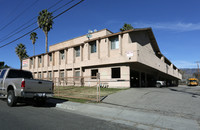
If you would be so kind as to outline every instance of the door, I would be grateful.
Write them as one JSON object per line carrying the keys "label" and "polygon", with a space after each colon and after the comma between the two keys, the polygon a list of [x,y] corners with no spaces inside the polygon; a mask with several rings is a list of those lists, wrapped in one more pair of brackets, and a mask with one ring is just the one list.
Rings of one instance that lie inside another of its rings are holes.
{"label": "door", "polygon": [[130,69],[130,84],[131,86],[129,87],[139,87],[139,72],[134,70]]}

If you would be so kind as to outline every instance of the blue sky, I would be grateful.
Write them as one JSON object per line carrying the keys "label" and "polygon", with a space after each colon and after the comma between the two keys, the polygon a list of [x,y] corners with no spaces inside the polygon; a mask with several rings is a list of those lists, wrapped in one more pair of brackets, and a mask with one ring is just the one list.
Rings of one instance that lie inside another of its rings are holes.
{"label": "blue sky", "polygon": [[[200,10],[199,6],[200,0],[135,0],[86,0],[76,7],[57,18],[54,21],[53,29],[49,33],[49,45],[55,44],[78,36],[85,35],[89,29],[92,30],[96,29],[99,30],[106,28],[115,33],[122,27],[124,23],[129,23],[135,28],[152,27],[155,37],[162,53],[179,68],[197,68],[195,61],[200,61],[200,54],[199,50],[200,46],[200,18],[199,14]],[[6,36],[25,23],[34,17],[38,16],[39,11],[50,7],[58,1],[52,0],[0,0],[0,45],[5,44],[21,36],[38,26],[37,23],[25,30],[4,41]],[[17,44],[22,43],[26,45],[29,57],[33,55],[33,46],[29,34],[21,39],[11,44],[0,49],[0,61],[5,61],[6,64],[14,68],[19,68],[20,64],[19,60],[15,53],[15,48]],[[36,50],[35,55],[40,54],[45,52],[45,36],[41,29],[34,31],[39,35],[35,45]],[[64,0],[49,10],[50,12],[70,1],[71,0]],[[55,16],[62,11],[74,3],[80,0],[75,0],[74,2],[58,11],[52,15]],[[38,21],[36,18],[29,23]],[[9,26],[5,26],[9,23]]]}

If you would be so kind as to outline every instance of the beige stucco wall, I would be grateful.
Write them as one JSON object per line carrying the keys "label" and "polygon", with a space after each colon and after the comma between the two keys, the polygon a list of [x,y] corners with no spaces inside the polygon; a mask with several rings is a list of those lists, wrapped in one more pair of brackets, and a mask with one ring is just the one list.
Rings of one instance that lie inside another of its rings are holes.
{"label": "beige stucco wall", "polygon": [[[76,38],[72,38],[74,39],[69,40],[59,43],[52,45],[49,47],[49,51],[52,51],[57,50],[63,48],[69,47],[71,46],[75,46],[79,44],[84,42],[85,41],[89,39],[85,36],[87,35],[84,35]],[[97,38],[103,36],[105,36],[112,33],[106,29],[104,29],[93,33],[92,34],[91,40],[93,38]]]}
{"label": "beige stucco wall", "polygon": [[[74,76],[75,69],[80,69],[81,73],[81,76],[91,76],[91,68],[98,68],[101,75],[101,78],[105,80],[109,80],[109,86],[116,87],[130,87],[130,73],[128,64],[131,63],[137,63],[135,62],[141,63],[151,68],[153,68],[159,71],[180,79],[183,77],[178,71],[178,69],[174,69],[172,64],[170,65],[166,64],[164,58],[160,58],[156,56],[149,37],[148,33],[145,31],[133,32],[116,35],[114,36],[119,38],[119,48],[117,49],[111,50],[110,46],[111,46],[110,37],[104,37],[109,34],[111,34],[111,32],[106,29],[99,31],[92,34],[92,38],[103,37],[94,41],[96,41],[97,50],[96,53],[90,53],[90,44],[84,41],[88,40],[85,35],[80,37],[76,38],[50,46],[49,49],[52,54],[52,62],[49,62],[48,54],[42,54],[41,56],[43,60],[41,64],[39,64],[38,59],[39,56],[32,57],[34,64],[30,66],[30,58],[24,60],[28,60],[28,65],[23,67],[23,69],[32,71],[35,77],[38,77],[38,72],[42,73],[44,79],[48,77],[48,72],[52,70],[52,77],[59,77],[60,70],[64,70],[65,76],[70,77]],[[118,65],[121,69],[121,79],[126,81],[119,81],[111,78],[111,68]],[[80,57],[75,57],[75,46],[80,46]],[[62,61],[60,58],[60,49],[62,50],[64,47],[65,57]],[[89,81],[91,86],[93,81]],[[124,66],[125,63],[128,66]],[[81,70],[84,69],[84,72]]]}
{"label": "beige stucco wall", "polygon": [[[125,87],[125,88],[130,87],[130,76],[129,71],[130,73],[129,68],[130,70],[129,66],[125,66],[124,65],[120,66],[111,66],[113,67],[108,66],[97,68],[99,67],[93,68],[91,68],[85,69],[84,76],[92,75],[91,74],[91,70],[96,69],[98,69],[98,73],[100,73],[100,82],[103,84],[109,85],[107,86],[110,87],[115,88],[120,87],[122,88]],[[111,78],[112,74],[111,69],[113,68],[120,68],[121,78]],[[96,79],[92,79],[91,77],[87,77],[85,81],[86,81],[85,85],[88,86],[92,86],[96,85],[98,80]]]}

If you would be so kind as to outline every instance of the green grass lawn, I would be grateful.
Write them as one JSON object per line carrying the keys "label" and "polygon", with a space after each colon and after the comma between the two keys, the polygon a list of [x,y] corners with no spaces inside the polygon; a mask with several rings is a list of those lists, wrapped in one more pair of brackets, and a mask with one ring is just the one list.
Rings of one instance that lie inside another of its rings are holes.
{"label": "green grass lawn", "polygon": [[[67,100],[75,102],[80,102],[82,103],[90,101],[96,101],[97,99],[97,88],[95,87],[85,87],[69,86],[55,86],[54,90],[55,98],[67,99]],[[126,90],[127,88],[123,89],[125,88],[100,88],[100,95],[101,99],[106,96],[117,92],[121,90]]]}

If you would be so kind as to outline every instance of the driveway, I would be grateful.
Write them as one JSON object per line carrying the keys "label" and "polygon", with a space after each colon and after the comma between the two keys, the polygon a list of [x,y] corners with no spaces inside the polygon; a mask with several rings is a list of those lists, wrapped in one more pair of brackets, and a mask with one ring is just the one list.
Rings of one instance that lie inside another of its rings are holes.
{"label": "driveway", "polygon": [[159,88],[133,88],[110,95],[102,101],[105,103],[112,104],[113,104],[121,106],[124,106],[128,108],[141,109],[139,110],[153,111],[158,112],[163,114],[172,115],[182,116],[183,117],[196,119],[200,121],[200,86],[196,87],[178,86],[180,87]]}

